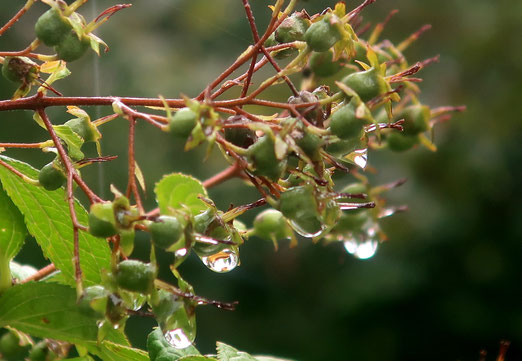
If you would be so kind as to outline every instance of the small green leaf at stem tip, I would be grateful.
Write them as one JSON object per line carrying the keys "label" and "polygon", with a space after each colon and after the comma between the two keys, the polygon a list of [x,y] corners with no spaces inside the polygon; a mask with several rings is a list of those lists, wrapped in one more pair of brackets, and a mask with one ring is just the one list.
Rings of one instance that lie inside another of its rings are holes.
{"label": "small green leaf at stem tip", "polygon": [[197,197],[199,196],[208,197],[207,191],[206,190],[200,181],[188,175],[176,173],[164,176],[156,185],[155,188],[156,199],[160,209],[160,213],[167,215],[172,213],[171,209],[181,209],[187,206],[191,211],[194,216],[195,215],[208,208],[207,204]]}

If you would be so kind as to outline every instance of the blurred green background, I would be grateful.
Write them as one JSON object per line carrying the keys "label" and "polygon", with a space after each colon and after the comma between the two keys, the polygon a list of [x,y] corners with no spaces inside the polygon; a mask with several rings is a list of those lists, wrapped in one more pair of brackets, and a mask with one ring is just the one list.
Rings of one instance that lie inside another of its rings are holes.
{"label": "blurred green background", "polygon": [[[437,154],[422,149],[405,154],[369,153],[370,164],[380,171],[371,177],[377,183],[408,177],[408,183],[389,194],[391,204],[408,204],[411,210],[382,222],[390,240],[380,246],[376,256],[363,262],[346,254],[341,244],[325,246],[302,240],[299,247],[290,250],[284,243],[276,253],[272,245],[253,238],[242,247],[240,267],[226,275],[210,273],[195,257],[182,266],[182,272],[195,286],[197,293],[215,299],[241,302],[235,313],[205,307],[198,310],[198,348],[205,353],[213,352],[216,339],[252,353],[268,353],[303,361],[328,360],[403,360],[478,360],[479,350],[488,350],[488,360],[494,360],[500,339],[512,341],[507,360],[522,360],[522,261],[521,164],[522,106],[522,2],[513,0],[401,0],[379,1],[364,11],[366,21],[381,21],[391,9],[401,9],[382,36],[398,42],[427,22],[434,27],[405,53],[410,62],[441,54],[441,61],[422,71],[422,100],[431,106],[467,104],[468,110],[436,128]],[[138,0],[130,8],[116,15],[97,32],[112,48],[98,59],[92,54],[70,65],[73,75],[56,86],[66,95],[177,96],[181,93],[194,96],[252,42],[240,0]],[[150,190],[163,173],[182,171],[204,179],[223,168],[224,162],[216,152],[203,164],[203,148],[181,156],[183,145],[149,126],[139,124],[137,158],[147,179],[149,209],[155,203]],[[103,167],[101,177],[96,167],[82,172],[91,185],[108,199],[110,182],[124,189],[126,170],[126,122],[120,119],[103,127],[103,154],[121,156],[117,161]],[[43,131],[32,122],[30,112],[1,113],[0,141],[38,141],[46,139]],[[31,26],[46,7],[39,2],[19,23],[0,38],[1,50],[20,49],[35,37]],[[211,197],[222,208],[255,200],[258,194],[236,180],[210,190]],[[151,319],[132,318],[126,326],[134,345],[144,347],[146,333],[155,325]],[[45,264],[34,243],[30,240],[16,260],[40,266]],[[53,157],[31,151],[9,151],[4,154],[25,159],[39,168]],[[260,29],[268,23],[270,1],[250,0]],[[115,1],[90,0],[80,11],[89,19]],[[3,25],[24,1],[1,1],[0,21]],[[299,3],[312,14],[333,5],[335,1],[311,0]],[[15,88],[4,80],[0,81],[0,98],[7,99]],[[137,250],[145,258],[148,251],[148,240],[140,234]],[[49,111],[57,124],[68,119],[62,108]],[[109,109],[89,109],[91,116],[108,114]],[[285,94],[282,85],[269,97]],[[162,264],[169,264],[169,255],[160,254]],[[165,268],[161,277],[171,280]],[[250,225],[251,215],[242,219]],[[349,9],[359,3],[350,1]]]}

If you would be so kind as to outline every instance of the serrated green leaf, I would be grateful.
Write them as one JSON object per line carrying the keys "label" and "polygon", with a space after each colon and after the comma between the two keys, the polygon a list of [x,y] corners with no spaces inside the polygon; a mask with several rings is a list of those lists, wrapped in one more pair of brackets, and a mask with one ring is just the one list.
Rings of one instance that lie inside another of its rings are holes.
{"label": "serrated green leaf", "polygon": [[52,127],[60,139],[64,141],[67,145],[68,153],[70,157],[74,160],[80,160],[84,158],[84,154],[80,149],[83,144],[83,139],[77,134],[67,125],[57,125]]}
{"label": "serrated green leaf", "polygon": [[254,357],[247,353],[238,350],[231,346],[221,342],[217,342],[217,347],[218,357],[219,361],[258,361]]}
{"label": "serrated green leaf", "polygon": [[133,348],[128,346],[122,345],[108,341],[104,341],[99,345],[91,344],[86,347],[91,353],[95,354],[99,357],[104,361],[119,361],[123,360],[130,361],[149,361],[149,357],[145,351]]}
{"label": "serrated green leaf", "polygon": [[74,361],[93,361],[93,358],[89,356],[86,356],[82,357],[78,357],[69,359],[69,358],[65,360]]}
{"label": "serrated green leaf", "polygon": [[[73,253],[73,232],[65,191],[61,189],[51,192],[25,182],[5,168],[0,167],[0,180],[7,193],[24,216],[28,230],[36,239],[46,257],[52,261],[58,269],[62,271],[64,277],[70,285],[75,285],[74,266],[72,261]],[[84,285],[88,286],[101,283],[101,269],[110,269],[111,252],[107,243],[104,239],[94,237],[84,232],[80,232],[79,236],[80,252],[80,260],[83,273]],[[32,178],[37,178],[37,170],[26,164],[1,155],[2,160],[13,166],[24,174]],[[88,215],[86,210],[77,202],[75,208],[79,223],[88,224]]]}
{"label": "serrated green leaf", "polygon": [[157,328],[149,334],[147,341],[147,347],[150,359],[150,361],[175,361],[179,360],[184,357],[191,356],[201,356],[200,352],[193,346],[191,344],[189,347],[181,349],[177,349],[171,346],[167,341],[163,335],[161,329]]}
{"label": "serrated green leaf", "polygon": [[3,258],[9,261],[18,253],[22,246],[26,236],[27,232],[22,215],[0,184],[0,258]]}
{"label": "serrated green leaf", "polygon": [[74,343],[92,340],[96,340],[97,330],[95,314],[84,311],[79,308],[76,301],[76,291],[71,287],[52,283],[30,282],[29,283],[16,285],[4,292],[0,298],[0,327],[9,326],[37,337],[56,339]]}
{"label": "serrated green leaf", "polygon": [[169,209],[180,209],[183,205],[189,208],[192,212],[195,215],[208,208],[206,204],[202,200],[198,198],[198,195],[203,195],[204,197],[208,197],[207,192],[200,181],[190,176],[179,173],[175,173],[165,176],[156,184],[155,191],[157,202],[158,202],[161,214],[168,214],[170,213]]}

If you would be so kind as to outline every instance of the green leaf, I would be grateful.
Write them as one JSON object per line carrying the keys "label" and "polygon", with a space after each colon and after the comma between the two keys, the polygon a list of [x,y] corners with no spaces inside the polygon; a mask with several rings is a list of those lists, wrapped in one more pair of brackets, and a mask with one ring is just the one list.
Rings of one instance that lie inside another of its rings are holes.
{"label": "green leaf", "polygon": [[[62,271],[63,276],[71,285],[75,285],[74,266],[72,261],[73,253],[73,230],[66,198],[65,191],[61,189],[51,192],[25,182],[5,168],[0,167],[0,181],[13,202],[24,215],[26,224],[29,231],[36,239],[42,249],[44,255],[52,261],[58,269]],[[101,269],[110,269],[111,252],[107,243],[104,239],[94,237],[84,232],[79,232],[80,258],[85,286],[101,283]],[[1,155],[1,159],[26,175],[32,178],[37,178],[37,171],[29,165]],[[77,202],[75,208],[78,220],[82,224],[88,224],[88,215],[84,208]]]}
{"label": "green leaf", "polygon": [[207,356],[186,356],[178,359],[178,361],[219,361],[216,358]]}
{"label": "green leaf", "polygon": [[179,360],[184,357],[191,356],[202,356],[199,352],[194,346],[190,345],[189,347],[182,349],[177,349],[171,346],[164,337],[162,332],[160,328],[157,328],[149,334],[147,341],[147,347],[149,355],[151,361],[175,361]]}
{"label": "green leaf", "polygon": [[83,341],[96,340],[97,332],[95,313],[82,310],[78,307],[76,300],[76,291],[71,287],[52,283],[29,282],[29,283],[16,285],[4,292],[0,298],[0,327],[9,326],[37,337],[50,338],[79,344]]}
{"label": "green leaf", "polygon": [[77,134],[67,125],[57,125],[52,127],[60,139],[62,139],[67,145],[68,153],[73,160],[80,160],[84,158],[84,154],[80,149],[83,144],[83,139]]}
{"label": "green leaf", "polygon": [[123,360],[130,361],[149,361],[149,357],[145,351],[133,348],[108,341],[103,341],[100,346],[94,343],[90,343],[87,347],[90,353],[96,354],[99,357],[104,361],[119,361]]}
{"label": "green leaf", "polygon": [[22,246],[27,233],[27,230],[23,221],[23,216],[8,196],[0,184],[0,258],[3,258],[7,260],[11,260],[18,253]]}
{"label": "green leaf", "polygon": [[254,357],[247,353],[238,350],[233,347],[221,342],[217,342],[217,347],[218,357],[219,361],[258,361]]}
{"label": "green leaf", "polygon": [[208,208],[205,202],[198,198],[198,194],[208,198],[206,190],[200,181],[190,176],[179,173],[174,173],[163,177],[156,185],[155,191],[157,202],[158,202],[161,214],[170,214],[169,209],[180,209],[183,205],[189,208],[192,212],[195,215]]}
{"label": "green leaf", "polygon": [[93,361],[93,358],[89,356],[85,356],[83,357],[77,357],[75,358],[67,359],[65,360],[74,361]]}

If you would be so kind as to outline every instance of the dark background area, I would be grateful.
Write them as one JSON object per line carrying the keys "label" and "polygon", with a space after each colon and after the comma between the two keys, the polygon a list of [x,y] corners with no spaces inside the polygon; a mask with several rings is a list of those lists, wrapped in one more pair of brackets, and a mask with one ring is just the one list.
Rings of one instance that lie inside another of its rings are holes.
{"label": "dark background area", "polygon": [[[290,249],[284,243],[276,253],[271,244],[252,237],[241,249],[241,266],[227,274],[213,274],[194,257],[181,267],[182,274],[195,286],[197,293],[210,298],[241,302],[235,313],[205,307],[198,310],[198,348],[205,353],[213,352],[217,339],[254,354],[267,353],[303,361],[336,360],[426,360],[478,360],[479,351],[486,348],[489,360],[494,360],[500,339],[512,341],[506,360],[522,360],[522,295],[520,290],[522,270],[521,155],[522,35],[522,2],[511,0],[379,1],[364,11],[365,20],[379,22],[392,8],[401,10],[385,29],[383,37],[398,42],[427,22],[434,27],[405,53],[410,61],[421,60],[441,53],[441,61],[422,71],[422,100],[431,106],[467,104],[468,110],[436,128],[437,153],[421,149],[404,154],[371,151],[369,161],[380,172],[370,177],[377,183],[408,177],[408,183],[389,194],[390,204],[408,204],[411,211],[386,219],[383,226],[390,238],[369,261],[356,260],[345,252],[341,244],[325,246],[302,239],[298,248]],[[117,95],[178,97],[181,92],[193,97],[251,43],[250,33],[240,0],[153,0],[135,2],[133,7],[116,15],[97,32],[112,48],[99,58],[91,54],[69,65],[73,75],[56,85],[66,95]],[[203,164],[204,148],[181,155],[183,145],[149,126],[139,124],[137,157],[148,183],[147,207],[153,207],[152,185],[166,172],[182,171],[204,180],[226,165],[217,151]],[[123,189],[126,175],[126,122],[120,119],[103,127],[103,153],[121,157],[103,168],[101,177],[95,166],[82,173],[92,187],[108,198],[110,182]],[[42,141],[46,135],[32,120],[29,112],[0,113],[0,141]],[[31,26],[46,7],[38,2],[20,22],[0,38],[1,50],[21,49],[35,37]],[[258,194],[236,180],[210,190],[210,195],[221,208],[255,200]],[[132,318],[126,326],[134,345],[144,347],[146,333],[155,325],[150,319]],[[21,158],[39,168],[53,157],[32,151],[9,151],[4,154]],[[17,260],[40,266],[46,264],[30,239]],[[267,24],[269,16],[268,1],[251,0],[260,29]],[[0,24],[5,23],[23,1],[1,1]],[[334,1],[312,0],[299,3],[312,14],[333,5]],[[80,12],[92,20],[96,4],[100,11],[115,2],[91,0]],[[0,99],[8,99],[15,88],[3,78],[0,82]],[[62,108],[49,111],[57,124],[69,119]],[[145,258],[149,247],[145,235],[139,235],[137,249]],[[286,88],[279,85],[269,97],[286,96]],[[111,109],[90,109],[90,115],[107,114]],[[161,276],[173,281],[166,266]],[[161,254],[161,263],[168,265],[169,255]],[[251,214],[242,219],[251,225]]]}

